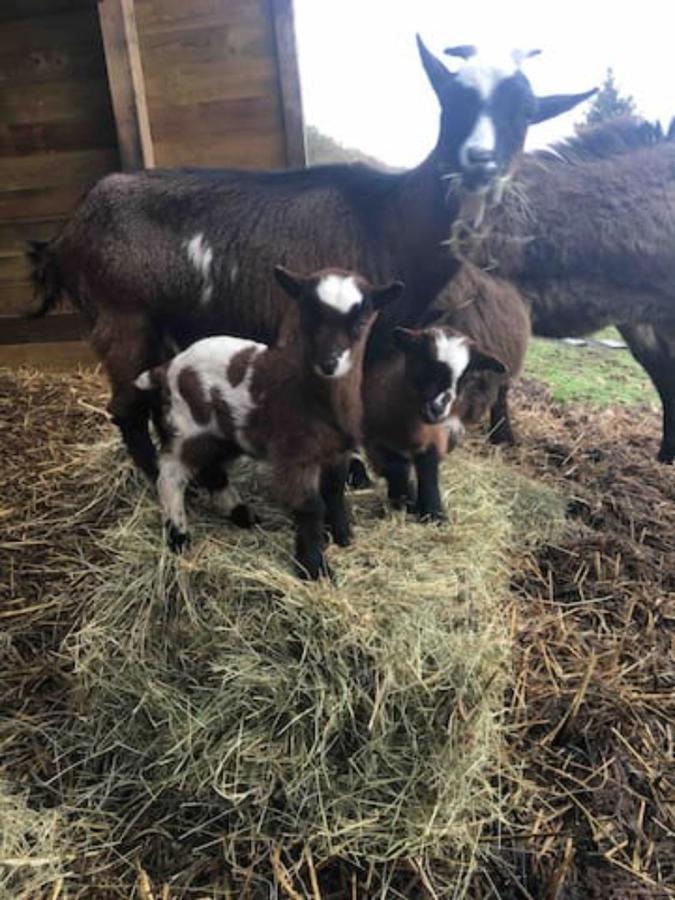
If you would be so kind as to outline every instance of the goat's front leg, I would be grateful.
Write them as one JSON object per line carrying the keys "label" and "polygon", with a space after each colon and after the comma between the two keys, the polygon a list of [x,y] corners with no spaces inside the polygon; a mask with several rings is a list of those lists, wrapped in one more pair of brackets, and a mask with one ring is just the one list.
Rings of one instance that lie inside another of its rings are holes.
{"label": "goat's front leg", "polygon": [[295,523],[295,563],[296,571],[300,578],[313,580],[332,575],[323,555],[325,543],[324,523],[325,519],[325,505],[320,492],[321,468],[304,460],[285,460],[281,457],[274,466],[276,483],[280,498],[291,512]]}
{"label": "goat's front leg", "polygon": [[190,473],[186,466],[170,453],[165,453],[160,457],[159,470],[157,484],[160,506],[166,531],[167,542],[171,550],[175,552],[180,552],[189,544],[189,539],[184,499],[185,490],[189,481]]}
{"label": "goat's front leg", "polygon": [[417,507],[417,513],[421,521],[439,523],[446,519],[441,500],[439,485],[439,453],[437,445],[433,444],[423,452],[415,454],[414,461],[418,484]]}
{"label": "goat's front leg", "polygon": [[352,539],[352,532],[345,500],[345,489],[349,467],[349,460],[346,458],[336,465],[323,467],[321,475],[321,493],[325,506],[325,516],[328,529],[336,544],[340,546],[348,546]]}
{"label": "goat's front leg", "polygon": [[387,484],[388,499],[392,507],[397,510],[404,509],[414,512],[415,506],[415,491],[411,482],[410,463],[408,459],[399,453],[382,448],[379,453],[380,461],[379,469]]}

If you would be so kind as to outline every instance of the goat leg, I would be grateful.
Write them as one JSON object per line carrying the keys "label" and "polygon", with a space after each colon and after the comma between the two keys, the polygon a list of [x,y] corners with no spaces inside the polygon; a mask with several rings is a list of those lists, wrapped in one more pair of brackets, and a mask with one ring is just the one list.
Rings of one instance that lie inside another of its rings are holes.
{"label": "goat leg", "polygon": [[366,465],[359,453],[355,452],[350,458],[347,480],[348,485],[355,490],[363,490],[373,487],[373,482],[368,473]]}
{"label": "goat leg", "polygon": [[515,438],[511,427],[508,403],[508,394],[509,384],[500,386],[496,400],[490,410],[490,428],[489,439],[490,443],[497,445],[502,444],[515,445]]}
{"label": "goat leg", "polygon": [[439,486],[439,454],[438,449],[435,444],[421,453],[415,455],[414,462],[418,484],[417,506],[416,511],[421,521],[439,523],[445,521],[446,517],[442,505]]}
{"label": "goat leg", "polygon": [[380,466],[380,474],[386,479],[388,499],[392,508],[399,510],[404,509],[410,512],[414,512],[416,508],[415,501],[415,490],[411,480],[410,461],[403,456],[393,451],[382,449],[378,454],[381,461]]}
{"label": "goat leg", "polygon": [[346,459],[336,465],[323,467],[321,478],[321,493],[325,506],[325,519],[328,530],[336,544],[343,547],[350,545],[352,538],[352,532],[345,500],[345,489],[350,462]]}
{"label": "goat leg", "polygon": [[295,551],[295,559],[296,571],[299,577],[304,580],[316,580],[322,577],[332,577],[332,573],[324,557],[323,550],[325,542],[324,533],[324,524],[325,506],[320,494],[316,493],[309,496],[298,506],[292,510],[296,528]]}
{"label": "goat leg", "polygon": [[184,498],[185,492],[190,476],[188,469],[172,455],[167,453],[161,456],[157,484],[160,505],[164,521],[168,546],[174,552],[180,552],[188,546],[189,540]]}

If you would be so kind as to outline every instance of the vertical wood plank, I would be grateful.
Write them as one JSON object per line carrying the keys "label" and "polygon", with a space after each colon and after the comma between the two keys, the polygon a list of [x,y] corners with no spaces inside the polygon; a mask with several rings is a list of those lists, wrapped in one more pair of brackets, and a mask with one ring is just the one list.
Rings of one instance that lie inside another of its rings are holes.
{"label": "vertical wood plank", "polygon": [[145,87],[134,12],[134,0],[99,0],[99,17],[104,47],[108,78],[118,138],[120,156],[123,168],[129,170],[154,167],[154,154],[146,98]]}
{"label": "vertical wood plank", "polygon": [[285,136],[286,162],[289,167],[304,167],[306,163],[306,149],[304,129],[304,122],[295,36],[293,9],[293,0],[270,0],[276,46],[276,56]]}

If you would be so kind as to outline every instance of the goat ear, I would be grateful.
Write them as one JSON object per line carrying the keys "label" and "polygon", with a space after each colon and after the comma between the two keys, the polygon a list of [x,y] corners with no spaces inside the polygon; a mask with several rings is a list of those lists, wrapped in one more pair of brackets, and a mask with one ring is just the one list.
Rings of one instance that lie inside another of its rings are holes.
{"label": "goat ear", "polygon": [[578,94],[572,94],[552,95],[540,98],[536,98],[536,105],[534,113],[530,118],[530,124],[536,124],[548,120],[570,110],[578,104],[588,99],[598,92],[598,87]]}
{"label": "goat ear", "polygon": [[418,49],[424,69],[431,84],[438,98],[442,103],[447,89],[454,81],[456,76],[447,69],[439,59],[430,52],[418,34],[416,37]]}
{"label": "goat ear", "polygon": [[417,323],[419,328],[428,328],[437,323],[445,316],[446,310],[439,308],[433,308],[426,310]]}
{"label": "goat ear", "polygon": [[299,275],[294,273],[280,265],[276,265],[274,269],[274,275],[279,285],[283,288],[286,293],[295,298],[299,297],[302,292],[306,279]]}
{"label": "goat ear", "polygon": [[487,353],[477,346],[472,343],[470,347],[470,357],[467,371],[475,371],[486,370],[501,374],[507,374],[507,367],[500,359]]}
{"label": "goat ear", "polygon": [[460,58],[466,61],[477,55],[477,48],[473,45],[459,45],[455,46],[444,48],[444,54],[454,57]]}
{"label": "goat ear", "polygon": [[404,289],[404,283],[399,281],[394,281],[387,285],[383,286],[373,287],[370,295],[373,308],[379,310],[389,303],[397,299],[402,293]]}

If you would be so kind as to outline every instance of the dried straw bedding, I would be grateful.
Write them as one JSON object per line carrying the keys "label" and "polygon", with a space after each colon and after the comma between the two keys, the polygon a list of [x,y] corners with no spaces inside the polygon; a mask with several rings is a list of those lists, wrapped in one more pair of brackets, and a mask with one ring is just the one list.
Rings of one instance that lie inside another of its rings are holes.
{"label": "dried straw bedding", "polygon": [[[565,831],[548,840],[570,813],[541,781],[540,753],[560,754],[560,735],[580,684],[575,677],[553,697],[537,655],[524,665],[519,640],[536,630],[529,652],[542,653],[541,634],[553,630],[550,590],[531,552],[537,542],[550,550],[560,544],[561,498],[541,477],[536,483],[495,458],[461,451],[444,468],[443,487],[451,518],[447,527],[430,529],[385,513],[379,491],[352,497],[357,539],[352,549],[330,551],[338,586],[299,584],[289,573],[290,525],[272,501],[264,470],[245,463],[237,479],[263,518],[263,528],[238,532],[214,516],[205,497],[193,496],[194,548],[180,560],[162,549],[155,499],[130,469],[103,415],[104,387],[97,375],[47,376],[28,371],[1,375],[0,415],[7,462],[2,496],[3,638],[0,647],[5,668],[0,746],[4,784],[0,796],[0,896],[23,898],[40,896],[239,897],[384,897],[521,896],[579,880]],[[514,588],[540,604],[540,624],[522,622]],[[543,832],[524,857],[520,835],[533,830]]]}

